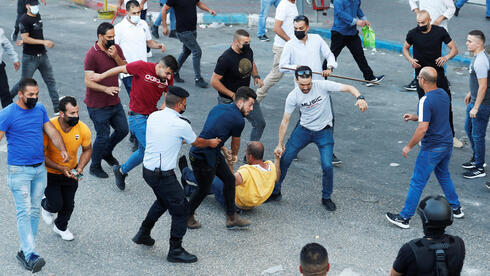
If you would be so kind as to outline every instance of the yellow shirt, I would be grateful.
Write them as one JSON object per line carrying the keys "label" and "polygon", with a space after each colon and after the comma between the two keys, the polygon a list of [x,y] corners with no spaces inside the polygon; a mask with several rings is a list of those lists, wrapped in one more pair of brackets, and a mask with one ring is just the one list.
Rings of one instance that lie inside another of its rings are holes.
{"label": "yellow shirt", "polygon": [[[75,168],[78,162],[78,150],[80,146],[86,147],[90,145],[91,141],[91,133],[88,127],[84,123],[80,121],[67,133],[62,130],[57,117],[55,117],[49,120],[59,132],[63,140],[68,153],[70,157],[69,161],[65,163],[62,162],[62,158],[59,151],[45,133],[44,138],[45,156],[57,164],[73,169]],[[63,174],[60,171],[47,167],[47,172],[55,174]]]}
{"label": "yellow shirt", "polygon": [[266,201],[272,193],[277,177],[276,168],[273,162],[268,160],[264,162],[269,165],[269,171],[257,165],[243,165],[238,170],[242,178],[243,182],[241,185],[236,186],[235,201],[238,207],[252,208],[260,205]]}

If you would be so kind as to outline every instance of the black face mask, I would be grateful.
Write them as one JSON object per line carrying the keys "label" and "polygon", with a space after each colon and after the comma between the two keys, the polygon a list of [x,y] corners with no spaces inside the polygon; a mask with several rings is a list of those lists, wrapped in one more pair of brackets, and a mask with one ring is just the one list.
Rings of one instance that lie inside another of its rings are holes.
{"label": "black face mask", "polygon": [[426,32],[428,29],[428,25],[423,25],[425,26],[417,26],[420,31],[422,32]]}
{"label": "black face mask", "polygon": [[28,109],[31,109],[35,107],[38,100],[38,98],[30,98],[26,97],[26,101],[24,103]]}
{"label": "black face mask", "polygon": [[294,31],[294,33],[295,35],[298,40],[302,40],[306,35],[306,31]]}
{"label": "black face mask", "polygon": [[66,123],[71,127],[72,127],[78,124],[79,120],[79,117],[67,117]]}
{"label": "black face mask", "polygon": [[114,40],[107,40],[105,45],[106,49],[109,49],[113,44],[114,46],[115,42]]}
{"label": "black face mask", "polygon": [[250,49],[250,44],[243,44],[241,49],[240,49],[242,53],[244,53],[250,50],[251,48]]}
{"label": "black face mask", "polygon": [[186,105],[184,105],[184,109],[179,111],[179,114],[183,114],[184,113],[186,109]]}

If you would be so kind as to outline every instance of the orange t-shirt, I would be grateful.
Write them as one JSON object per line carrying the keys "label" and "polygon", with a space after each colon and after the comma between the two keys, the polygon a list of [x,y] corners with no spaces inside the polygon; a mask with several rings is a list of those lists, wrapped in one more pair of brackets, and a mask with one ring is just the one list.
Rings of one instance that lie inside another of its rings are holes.
{"label": "orange t-shirt", "polygon": [[[59,132],[63,140],[68,153],[70,157],[69,161],[65,163],[62,162],[62,158],[59,151],[46,134],[44,134],[44,140],[45,156],[54,162],[60,165],[73,169],[77,166],[78,160],[78,150],[81,146],[85,147],[91,145],[91,133],[87,125],[80,121],[67,133],[62,130],[58,120],[59,117],[55,117],[49,120]],[[46,167],[47,171],[54,174],[63,174],[59,170]]]}

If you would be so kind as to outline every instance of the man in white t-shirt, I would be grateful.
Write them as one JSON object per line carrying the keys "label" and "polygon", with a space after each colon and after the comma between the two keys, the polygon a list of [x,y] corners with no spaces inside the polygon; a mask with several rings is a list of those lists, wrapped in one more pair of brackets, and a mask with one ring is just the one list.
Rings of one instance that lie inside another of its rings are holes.
{"label": "man in white t-shirt", "polygon": [[[330,96],[333,91],[337,91],[348,92],[357,98],[356,106],[358,106],[363,113],[367,109],[368,105],[364,98],[355,87],[325,80],[312,80],[312,71],[310,67],[306,66],[299,66],[295,71],[295,75],[297,86],[289,94],[286,100],[285,110],[279,131],[279,137],[278,144],[274,153],[281,158],[280,165],[281,176],[279,181],[276,185],[268,201],[281,199],[281,185],[287,173],[287,171],[294,157],[305,147],[311,143],[315,143],[320,151],[323,175],[322,184],[323,188],[322,193],[322,203],[328,211],[332,211],[336,210],[336,206],[331,199],[331,195],[333,191],[333,178],[332,157],[334,142],[332,129],[334,117],[332,111],[332,107]],[[283,143],[287,130],[291,116],[297,106],[300,110],[300,120],[290,137],[285,147]]]}
{"label": "man in white t-shirt", "polygon": [[279,62],[285,43],[294,37],[294,30],[293,21],[296,16],[298,16],[298,10],[294,0],[286,0],[280,2],[276,9],[275,21],[273,30],[276,34],[274,38],[274,42],[272,50],[274,54],[273,66],[270,72],[264,80],[264,85],[257,90],[257,101],[261,101],[267,94],[268,90],[278,82],[279,82],[283,75],[283,73],[279,71]]}
{"label": "man in white t-shirt", "polygon": [[[115,43],[120,46],[128,63],[141,60],[147,62],[147,47],[155,49],[161,49],[161,52],[165,52],[166,48],[163,43],[159,43],[153,40],[152,39],[148,24],[140,18],[141,13],[140,4],[135,0],[130,0],[126,2],[126,8],[127,16],[119,23],[115,25]],[[132,76],[127,74],[123,74],[123,83],[129,95],[131,88]]]}

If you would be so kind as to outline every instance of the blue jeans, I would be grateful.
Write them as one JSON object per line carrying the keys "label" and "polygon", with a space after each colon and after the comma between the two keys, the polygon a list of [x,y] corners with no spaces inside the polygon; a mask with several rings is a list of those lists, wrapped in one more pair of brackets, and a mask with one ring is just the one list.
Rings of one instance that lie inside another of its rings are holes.
{"label": "blue jeans", "polygon": [[138,142],[138,149],[132,153],[128,160],[121,167],[121,173],[126,174],[135,167],[142,163],[144,156],[145,149],[146,143],[146,129],[148,116],[138,114],[136,115],[129,115],[129,126],[131,133],[134,133]]}
{"label": "blue jeans", "polygon": [[480,105],[476,118],[470,118],[469,113],[473,107],[475,103],[469,103],[466,110],[465,130],[467,135],[470,142],[471,147],[473,151],[473,157],[475,164],[477,168],[483,168],[483,164],[485,163],[485,142],[486,132],[489,120],[490,114],[490,105]]}
{"label": "blue jeans", "polygon": [[[176,22],[175,13],[172,7],[169,11],[170,15],[170,29],[171,31],[176,29]],[[161,11],[154,23],[154,26],[158,27],[159,26],[160,26],[162,22]],[[167,0],[160,0],[160,2],[162,6],[166,4]]]}
{"label": "blue jeans", "polygon": [[[260,106],[260,102],[256,101],[255,101],[252,112],[245,118],[250,122],[252,126],[252,130],[250,136],[250,141],[260,141],[262,135],[266,125],[266,123],[261,110]],[[219,96],[218,97],[218,103],[221,104],[230,104],[233,100]]]}
{"label": "blue jeans", "polygon": [[133,76],[127,76],[129,77],[124,77],[122,80],[122,81],[124,85],[126,90],[127,90],[128,96],[130,96],[130,94],[132,83]]}
{"label": "blue jeans", "polygon": [[200,63],[202,52],[200,47],[197,41],[197,31],[188,31],[184,32],[176,32],[177,37],[183,44],[182,51],[179,56],[177,61],[178,62],[179,71],[190,54],[192,53],[193,67],[195,75],[195,80],[201,78]]}
{"label": "blue jeans", "polygon": [[318,131],[312,131],[307,129],[299,124],[298,124],[291,135],[286,145],[286,148],[282,156],[280,163],[281,174],[279,182],[275,185],[273,194],[277,194],[281,192],[281,187],[287,172],[287,171],[293,160],[302,149],[311,143],[315,143],[320,151],[322,171],[323,172],[322,181],[322,198],[326,199],[330,198],[333,191],[333,175],[332,158],[334,142],[332,128],[325,129]]}
{"label": "blue jeans", "polygon": [[273,6],[277,7],[281,0],[261,0],[261,9],[258,22],[258,27],[257,36],[260,36],[265,35],[266,31],[266,21],[269,14],[269,10],[272,4]]}
{"label": "blue jeans", "polygon": [[[22,61],[22,78],[32,78],[37,69],[39,71],[48,89],[49,95],[51,99],[53,105],[53,109],[57,112],[58,111],[59,97],[56,86],[56,82],[54,78],[52,67],[48,58],[47,54],[39,56],[35,56],[31,55],[23,54]],[[20,81],[14,85],[10,91],[11,96],[13,98],[18,94]]]}
{"label": "blue jeans", "polygon": [[[225,207],[225,203],[223,191],[224,184],[219,178],[215,176],[212,182],[210,192],[214,194],[216,199],[221,206]],[[187,181],[192,182],[197,184],[197,181],[193,172],[189,167],[187,167],[182,170],[182,174],[183,178]],[[191,193],[193,192],[192,190]]]}
{"label": "blue jeans", "polygon": [[452,152],[452,147],[440,147],[428,150],[420,150],[419,154],[416,160],[413,174],[411,178],[408,193],[403,210],[400,212],[400,216],[406,219],[410,219],[414,214],[423,191],[433,170],[443,191],[447,200],[453,209],[459,208],[460,204],[449,171],[449,164]]}
{"label": "blue jeans", "polygon": [[27,262],[32,254],[37,254],[35,251],[35,240],[37,233],[39,221],[41,201],[47,182],[47,174],[44,164],[37,167],[22,166],[8,165],[8,185],[13,195],[16,208],[17,226],[21,247]]}
{"label": "blue jeans", "polygon": [[[96,132],[96,138],[93,144],[93,149],[91,163],[92,168],[100,167],[102,158],[107,155],[111,154],[116,145],[128,134],[129,130],[125,112],[121,104],[119,104],[102,108],[93,108],[87,107],[89,115],[94,125]],[[111,135],[111,126],[114,130]]]}

